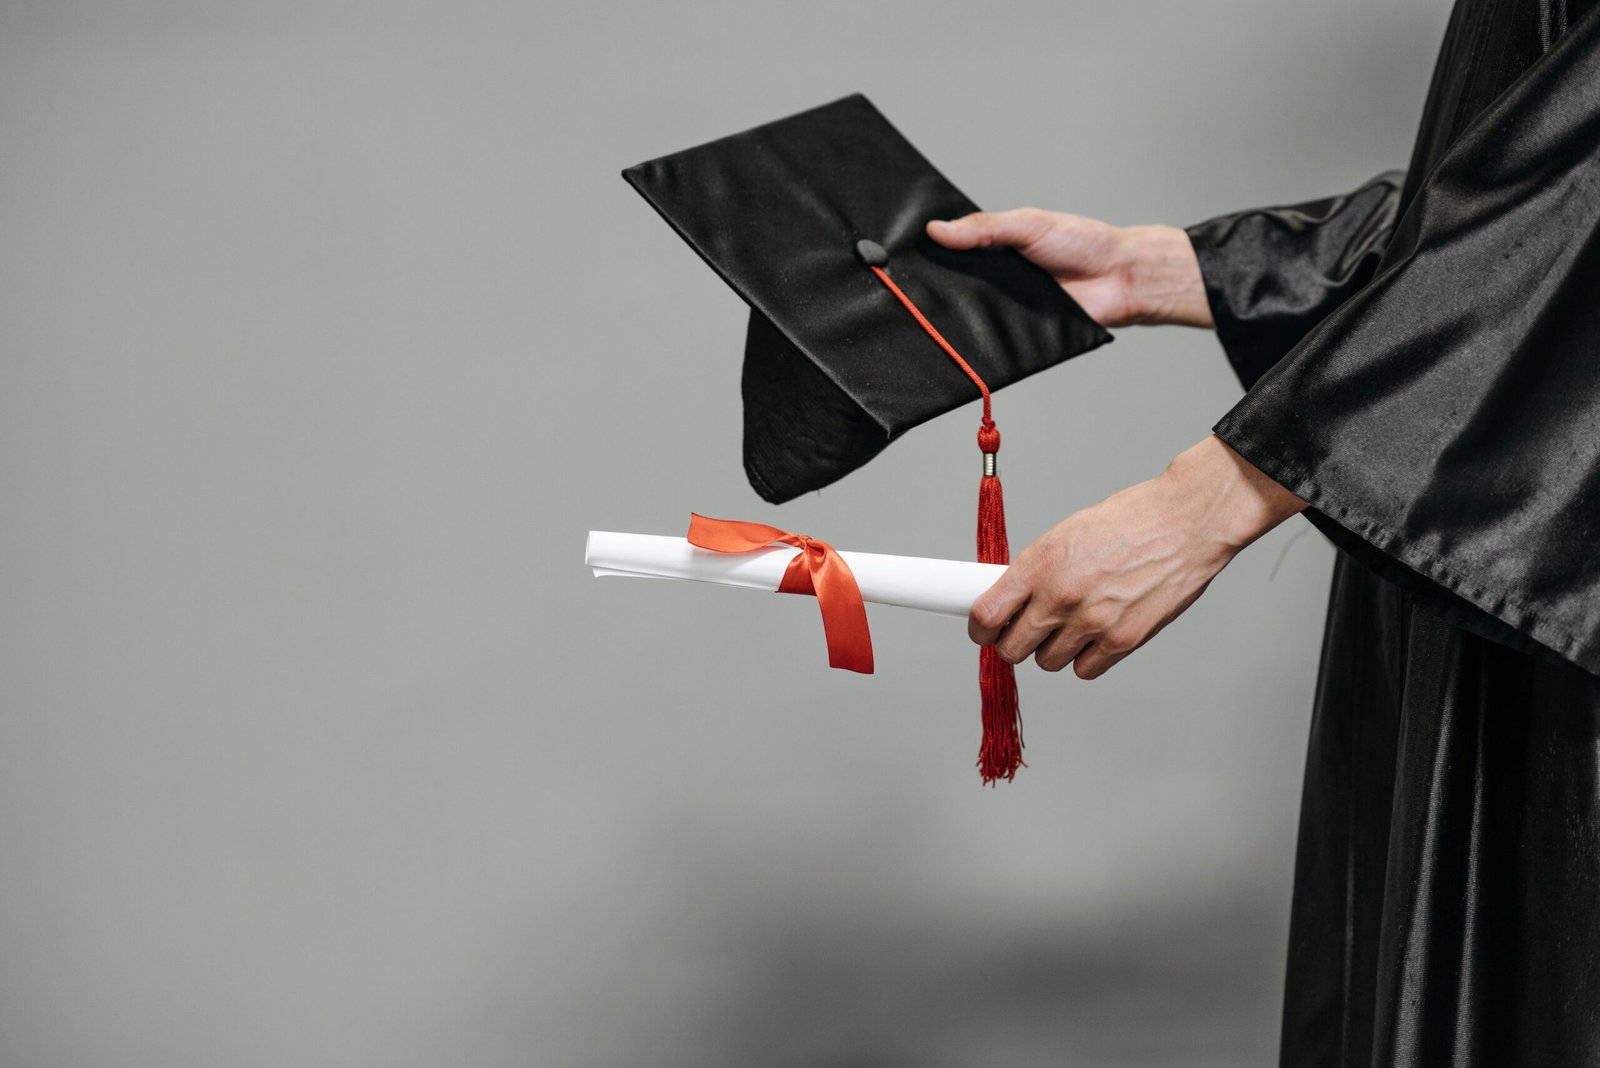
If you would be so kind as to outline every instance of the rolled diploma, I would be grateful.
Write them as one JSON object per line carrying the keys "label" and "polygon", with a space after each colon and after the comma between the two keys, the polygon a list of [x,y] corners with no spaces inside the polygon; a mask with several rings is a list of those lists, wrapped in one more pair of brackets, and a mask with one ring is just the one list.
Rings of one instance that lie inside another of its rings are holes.
{"label": "rolled diploma", "polygon": [[[586,542],[585,561],[597,577],[618,576],[690,580],[776,592],[789,563],[799,550],[782,544],[748,553],[722,553],[701,549],[678,537],[591,531]],[[1006,570],[1005,565],[844,551],[838,551],[854,575],[864,601],[956,616],[966,616],[974,600]]]}

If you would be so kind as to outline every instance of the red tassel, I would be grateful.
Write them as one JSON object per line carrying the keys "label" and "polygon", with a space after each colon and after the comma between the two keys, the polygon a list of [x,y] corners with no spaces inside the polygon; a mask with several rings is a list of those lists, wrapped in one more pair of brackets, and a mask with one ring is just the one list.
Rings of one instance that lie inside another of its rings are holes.
{"label": "red tassel", "polygon": [[[1022,758],[1023,742],[1019,700],[1013,665],[1002,659],[992,644],[981,647],[979,676],[982,707],[982,739],[977,765],[985,785],[1002,779],[1013,780],[1019,767],[1026,766]],[[986,419],[978,434],[978,443],[984,454],[984,474],[981,480],[978,500],[977,557],[983,563],[1009,564],[1009,547],[1005,518],[1003,492],[995,461],[1000,443],[1000,436],[992,421]]]}
{"label": "red tassel", "polygon": [[[984,406],[977,442],[984,454],[984,474],[980,484],[977,533],[977,553],[979,562],[1010,564],[1002,490],[995,464],[1001,438],[991,415],[991,393],[982,378],[928,320],[883,268],[885,252],[872,242],[860,242],[856,251],[863,261],[938,346],[957,364],[979,390]],[[982,739],[977,765],[986,786],[1003,778],[1011,782],[1019,768],[1026,766],[1022,759],[1023,741],[1018,697],[1013,666],[1000,658],[991,644],[980,649],[980,690],[982,702]]]}

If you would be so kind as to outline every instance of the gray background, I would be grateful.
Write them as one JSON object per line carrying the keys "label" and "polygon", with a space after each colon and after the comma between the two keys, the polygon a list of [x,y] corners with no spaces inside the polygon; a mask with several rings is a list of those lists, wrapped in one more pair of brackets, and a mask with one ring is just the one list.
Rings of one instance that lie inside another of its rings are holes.
{"label": "gray background", "polygon": [[[973,651],[953,621],[876,611],[877,676],[826,671],[816,612],[806,602],[683,585],[593,581],[579,562],[586,528],[679,533],[690,510],[776,522],[862,550],[966,556],[976,480],[972,409],[922,428],[844,484],[775,510],[745,486],[738,453],[742,306],[617,177],[622,166],[862,89],[971,196],[994,208],[1031,203],[1126,221],[1187,222],[1239,206],[1316,197],[1403,162],[1448,7],[1444,0],[889,5],[420,3],[7,3],[0,10],[0,1064],[9,1065],[1268,1065],[1275,1055],[1298,784],[1331,551],[1297,519],[1239,559],[1180,622],[1100,682],[1021,671],[1031,766],[1014,786],[978,789]],[[1012,533],[1020,544],[1075,508],[1153,473],[1229,407],[1238,389],[1212,339],[1194,331],[1125,331],[1118,343],[1000,396]]]}

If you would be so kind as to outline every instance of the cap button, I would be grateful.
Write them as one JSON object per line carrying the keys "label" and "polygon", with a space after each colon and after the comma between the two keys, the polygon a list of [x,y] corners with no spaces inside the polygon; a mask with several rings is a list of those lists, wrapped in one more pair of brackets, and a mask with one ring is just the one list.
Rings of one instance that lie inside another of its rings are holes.
{"label": "cap button", "polygon": [[867,239],[858,240],[855,246],[856,254],[863,264],[869,267],[881,267],[886,265],[888,259],[886,250],[879,244]]}

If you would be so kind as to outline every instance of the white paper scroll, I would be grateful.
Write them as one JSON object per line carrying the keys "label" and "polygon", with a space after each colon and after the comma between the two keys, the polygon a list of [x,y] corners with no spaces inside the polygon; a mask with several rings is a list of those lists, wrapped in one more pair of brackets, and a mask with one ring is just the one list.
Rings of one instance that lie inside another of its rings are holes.
{"label": "white paper scroll", "polygon": [[[748,553],[728,554],[701,549],[678,537],[590,531],[584,559],[597,576],[643,577],[699,581],[776,592],[788,564],[798,551],[792,546],[779,545]],[[964,617],[975,599],[1006,570],[1005,565],[842,551],[838,552],[851,569],[864,601]]]}

